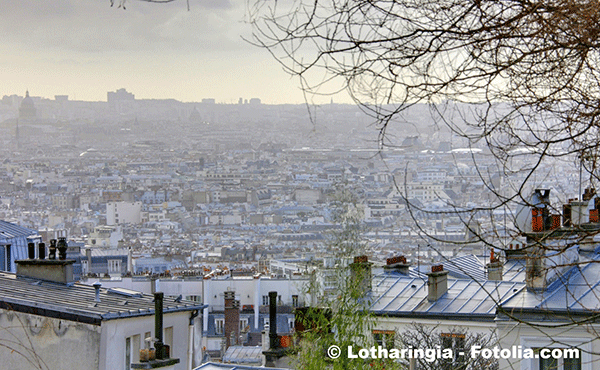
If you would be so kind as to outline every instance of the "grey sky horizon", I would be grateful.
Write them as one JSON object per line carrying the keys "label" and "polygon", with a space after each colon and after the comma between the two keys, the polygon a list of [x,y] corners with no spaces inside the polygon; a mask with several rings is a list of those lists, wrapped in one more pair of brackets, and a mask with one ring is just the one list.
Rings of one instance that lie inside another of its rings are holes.
{"label": "grey sky horizon", "polygon": [[[301,103],[305,102],[298,80],[288,76],[266,50],[251,45],[241,37],[251,38],[251,26],[244,22],[246,6],[245,0],[190,0],[190,12],[184,0],[161,4],[155,4],[132,0],[126,2],[126,10],[111,7],[109,0],[22,0],[16,1],[0,0],[3,15],[0,27],[3,36],[0,45],[0,95],[24,95],[27,88],[32,95],[51,99],[56,95],[69,95],[70,100],[105,101],[107,92],[125,88],[139,99],[174,99],[191,102],[213,97],[219,103],[237,103],[238,99],[260,98],[266,104]],[[350,103],[348,95],[344,93],[333,97],[335,102]],[[322,96],[310,101],[318,104],[329,102],[332,96]]]}

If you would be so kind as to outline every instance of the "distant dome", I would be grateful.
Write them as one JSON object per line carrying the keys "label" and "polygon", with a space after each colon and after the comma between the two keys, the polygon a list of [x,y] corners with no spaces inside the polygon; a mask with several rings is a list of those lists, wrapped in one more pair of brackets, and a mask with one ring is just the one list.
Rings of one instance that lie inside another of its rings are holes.
{"label": "distant dome", "polygon": [[32,99],[29,95],[29,91],[26,91],[26,96],[21,103],[19,110],[19,118],[22,119],[32,119],[36,118],[36,109],[34,105],[34,103]]}

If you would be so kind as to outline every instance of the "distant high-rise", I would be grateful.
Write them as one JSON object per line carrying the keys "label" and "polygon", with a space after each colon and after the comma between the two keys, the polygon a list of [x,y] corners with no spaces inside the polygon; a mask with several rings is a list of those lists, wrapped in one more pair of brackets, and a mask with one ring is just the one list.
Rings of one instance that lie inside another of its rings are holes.
{"label": "distant high-rise", "polygon": [[26,95],[22,102],[21,103],[19,110],[19,119],[24,120],[31,120],[36,118],[36,109],[34,103],[32,99],[29,95],[29,91],[26,91]]}
{"label": "distant high-rise", "polygon": [[135,95],[131,93],[127,92],[125,88],[121,88],[114,92],[107,92],[107,100],[109,103],[119,101],[131,101],[135,100]]}

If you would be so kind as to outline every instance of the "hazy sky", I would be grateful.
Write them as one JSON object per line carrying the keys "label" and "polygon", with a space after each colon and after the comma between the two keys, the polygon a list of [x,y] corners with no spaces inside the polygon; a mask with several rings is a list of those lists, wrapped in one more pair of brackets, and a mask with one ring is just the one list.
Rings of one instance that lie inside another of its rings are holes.
{"label": "hazy sky", "polygon": [[[238,98],[261,98],[264,103],[300,103],[304,101],[297,80],[286,74],[266,50],[259,49],[242,40],[242,36],[250,37],[250,26],[244,23],[245,0],[190,0],[191,9],[188,13],[185,0],[180,0],[166,4],[154,4],[133,0],[126,0],[126,10],[110,7],[110,0],[0,0],[0,41],[0,95],[23,94],[27,88],[33,96],[52,98],[56,95],[68,95],[71,100],[106,100],[106,92],[124,87],[138,98],[172,98],[183,101],[199,101],[203,98],[215,98],[217,102],[230,103],[237,102]],[[329,102],[328,98],[321,98],[316,102]],[[339,96],[333,99],[341,103],[344,98]]]}

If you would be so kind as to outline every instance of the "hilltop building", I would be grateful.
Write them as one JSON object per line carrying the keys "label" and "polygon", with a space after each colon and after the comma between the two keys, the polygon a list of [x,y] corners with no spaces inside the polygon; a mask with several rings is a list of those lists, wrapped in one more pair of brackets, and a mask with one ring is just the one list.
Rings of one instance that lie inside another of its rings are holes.
{"label": "hilltop building", "polygon": [[36,119],[37,113],[33,100],[30,96],[28,91],[26,91],[26,95],[24,99],[23,99],[19,108],[19,119],[23,121],[31,121]]}

